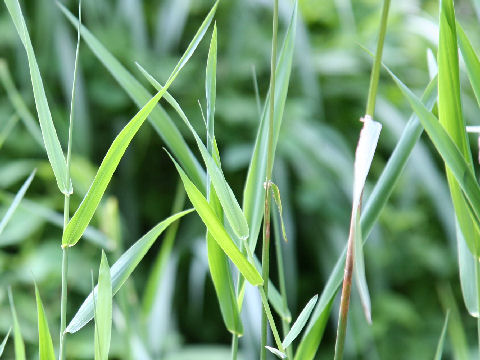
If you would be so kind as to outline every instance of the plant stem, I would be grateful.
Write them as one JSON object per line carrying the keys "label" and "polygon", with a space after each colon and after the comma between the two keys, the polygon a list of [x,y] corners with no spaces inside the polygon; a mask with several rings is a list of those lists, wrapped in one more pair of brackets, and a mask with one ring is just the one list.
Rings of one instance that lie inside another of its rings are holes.
{"label": "plant stem", "polygon": [[[77,32],[77,41],[75,57],[73,80],[71,98],[69,123],[68,140],[66,162],[66,172],[67,186],[71,186],[70,166],[71,160],[72,137],[73,131],[74,104],[75,102],[75,88],[79,53],[80,37],[81,11],[81,0],[79,0],[78,18],[79,17]],[[65,359],[65,339],[67,296],[68,284],[67,286],[68,266],[68,247],[62,247],[62,269],[61,292],[61,306],[60,341],[59,359],[61,360]],[[64,232],[69,221],[70,207],[70,194],[66,193],[64,203],[64,224],[63,230]]]}
{"label": "plant stem", "polygon": [[390,0],[384,0],[383,4],[381,22],[380,26],[380,30],[375,57],[375,59],[371,74],[369,90],[367,102],[366,114],[373,118],[375,107],[376,96],[378,87],[380,69],[384,43],[386,32],[388,15],[390,3]]}
{"label": "plant stem", "polygon": [[238,339],[239,341],[238,335],[234,334],[232,336],[232,346],[231,344],[232,350],[232,360],[236,360],[237,359],[238,347]]}
{"label": "plant stem", "polygon": [[335,348],[334,360],[341,360],[343,357],[343,353],[346,334],[346,329],[350,298],[351,290],[353,269],[354,251],[353,227],[355,221],[352,209],[352,214],[350,226],[350,235],[348,241],[348,243],[345,268],[340,307],[339,318]]}
{"label": "plant stem", "polygon": [[[274,216],[275,243],[276,250],[277,264],[279,276],[280,293],[282,297],[282,304],[285,310],[288,308],[288,302],[286,290],[284,265],[282,248],[281,243],[282,240],[280,235],[281,233],[278,216]],[[288,321],[282,317],[282,322],[283,336],[286,336],[290,330],[290,325]],[[293,360],[293,354],[292,347],[288,346],[286,349],[288,358]]]}
{"label": "plant stem", "polygon": [[262,259],[262,276],[264,280],[263,290],[261,288],[262,298],[265,298],[264,302],[265,310],[262,315],[262,326],[261,347],[260,352],[262,360],[266,360],[267,330],[267,320],[268,294],[269,264],[270,230],[270,184],[274,158],[273,141],[274,115],[275,81],[277,50],[278,13],[278,0],[274,0],[273,28],[272,43],[270,89],[270,104],[268,140],[266,175],[265,186],[265,204],[264,211],[263,234]]}
{"label": "plant stem", "polygon": [[[353,228],[356,220],[354,215],[354,210],[357,210],[357,214],[360,214],[361,208],[361,201],[358,209],[352,209],[352,212],[348,242],[344,275],[341,299],[335,351],[334,360],[341,360],[343,356],[346,333],[349,305],[350,300],[354,262],[354,235]],[[384,0],[383,3],[380,29],[374,63],[372,69],[366,109],[366,116],[373,118],[375,107],[376,96],[378,87],[380,69],[384,43],[386,32],[390,0]]]}

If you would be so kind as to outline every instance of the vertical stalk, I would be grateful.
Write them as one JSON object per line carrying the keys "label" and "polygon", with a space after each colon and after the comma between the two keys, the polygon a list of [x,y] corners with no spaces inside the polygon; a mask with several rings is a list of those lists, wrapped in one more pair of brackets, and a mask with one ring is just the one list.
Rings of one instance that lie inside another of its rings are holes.
{"label": "vertical stalk", "polygon": [[389,9],[390,5],[390,0],[384,0],[383,4],[381,21],[380,30],[375,57],[375,59],[371,73],[369,90],[367,102],[366,114],[373,118],[375,107],[375,103],[378,86],[382,55],[383,51],[384,41],[386,33],[387,22]]}
{"label": "vertical stalk", "polygon": [[[68,283],[67,285],[68,267],[68,247],[62,247],[62,269],[61,292],[61,309],[60,332],[60,341],[59,360],[65,360],[65,338],[67,298]],[[77,32],[77,40],[72,88],[70,110],[67,153],[66,160],[66,173],[67,185],[71,183],[70,169],[73,125],[75,94],[75,88],[77,72],[78,59],[80,39],[81,9],[81,0],[79,0],[79,12],[78,16],[79,18]],[[70,207],[70,194],[66,193],[64,201],[64,225],[63,230],[64,232],[69,221]]]}
{"label": "vertical stalk", "polygon": [[[480,311],[480,269],[479,260],[476,255],[471,254],[474,258],[475,268],[474,266],[475,271],[475,275],[477,291],[477,311]],[[477,326],[478,346],[478,355],[480,359],[480,316],[478,317],[477,318]]]}
{"label": "vertical stalk", "polygon": [[[282,299],[282,304],[285,310],[288,308],[288,302],[286,289],[284,265],[282,248],[281,243],[281,233],[278,216],[274,216],[275,243],[275,247],[279,277],[280,292]],[[285,337],[290,330],[290,326],[289,322],[282,318],[282,324],[283,336]],[[292,348],[293,347],[289,346],[286,349],[288,359],[293,359],[293,353]]]}
{"label": "vertical stalk", "polygon": [[[270,110],[269,117],[268,148],[265,187],[265,204],[264,211],[263,234],[262,261],[262,275],[264,282],[262,294],[262,298],[268,299],[269,261],[270,233],[270,186],[274,155],[273,152],[273,140],[275,83],[276,62],[277,54],[277,41],[278,19],[278,0],[274,0],[273,28],[272,43],[271,68],[270,87]],[[267,314],[266,310],[262,313],[261,336],[261,360],[266,360],[267,331]],[[268,300],[266,305],[268,306]]]}
{"label": "vertical stalk", "polygon": [[239,341],[238,335],[234,334],[232,334],[232,346],[231,344],[232,352],[232,360],[236,360],[237,359],[238,349],[238,339]]}
{"label": "vertical stalk", "polygon": [[[335,353],[334,360],[341,360],[343,356],[348,314],[350,299],[354,261],[354,249],[353,228],[355,220],[353,208],[352,213],[350,227],[345,267],[341,299],[339,314],[339,318],[335,348]],[[390,0],[384,0],[383,3],[379,35],[374,63],[372,69],[368,94],[366,112],[366,116],[373,118],[375,109],[375,104],[378,87],[380,69],[384,43],[386,32]],[[357,214],[360,214],[361,206],[361,201],[359,207]]]}

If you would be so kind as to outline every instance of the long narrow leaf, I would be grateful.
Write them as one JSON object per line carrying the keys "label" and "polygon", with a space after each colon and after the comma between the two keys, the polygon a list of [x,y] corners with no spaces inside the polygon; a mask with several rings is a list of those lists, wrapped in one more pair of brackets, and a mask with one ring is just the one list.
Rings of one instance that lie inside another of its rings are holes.
{"label": "long narrow leaf", "polygon": [[113,142],[101,164],[89,190],[65,230],[62,239],[62,246],[72,246],[77,243],[91,219],[110,181],[112,176],[129,144],[144,122],[147,117],[155,107],[179,73],[182,68],[194,52],[205,33],[213,18],[218,2],[217,2],[212,9],[198,30],[187,49],[175,67],[168,79],[165,86],[142,108],[122,130]]}
{"label": "long narrow leaf", "polygon": [[52,167],[59,188],[62,193],[67,194],[72,193],[72,186],[69,182],[68,184],[66,162],[53,122],[40,73],[28,32],[21,10],[18,0],[4,0],[27,54],[36,106],[43,138],[48,158]]}
{"label": "long narrow leaf", "polygon": [[[209,268],[221,311],[222,316],[226,327],[230,332],[239,336],[243,334],[243,327],[241,321],[233,283],[231,269],[228,258],[211,234],[207,230],[207,252]],[[216,77],[217,55],[217,29],[215,24],[214,26],[207,61],[205,85],[207,105],[207,153],[213,157],[216,167],[221,168],[220,157],[215,142],[214,119],[216,96]],[[221,221],[223,218],[223,210],[215,188],[211,180],[210,169],[207,168],[207,198],[215,213]]]}
{"label": "long narrow leaf", "polygon": [[[439,98],[438,109],[439,121],[462,155],[471,172],[473,173],[473,162],[461,107],[458,56],[457,39],[453,0],[441,0],[440,5],[440,22],[438,64],[439,73],[438,80],[438,94]],[[464,238],[473,254],[480,255],[480,229],[477,221],[473,218],[468,204],[464,198],[460,186],[452,173],[452,169],[447,168],[446,173],[457,220]]]}
{"label": "long narrow leaf", "polygon": [[11,332],[11,328],[10,328],[7,334],[4,338],[1,344],[0,345],[0,357],[1,357],[3,353],[7,342],[10,334]]}
{"label": "long narrow leaf", "polygon": [[6,213],[0,222],[0,234],[2,233],[23,198],[35,175],[36,169],[34,169],[17,193],[14,198]]}
{"label": "long narrow leaf", "polygon": [[[165,99],[175,110],[191,131],[196,141],[208,171],[209,178],[215,190],[226,216],[236,235],[243,240],[247,240],[249,233],[248,224],[242,211],[232,190],[226,181],[221,168],[215,162],[213,156],[209,154],[207,148],[203,143],[178,103],[167,91],[164,95]],[[139,68],[143,74],[152,84],[157,90],[161,90],[162,86],[145,70],[140,65]]]}
{"label": "long narrow leaf", "polygon": [[94,342],[95,356],[95,360],[107,360],[110,346],[112,321],[112,280],[109,265],[105,254],[102,250],[102,256],[99,269],[98,288],[98,298],[95,304],[95,337]]}
{"label": "long narrow leaf", "polygon": [[48,324],[43,305],[37,285],[35,283],[35,292],[37,308],[38,325],[39,341],[39,360],[55,360],[55,355],[51,336]]}
{"label": "long narrow leaf", "polygon": [[441,360],[442,358],[444,343],[446,335],[448,325],[449,315],[450,311],[447,311],[447,312],[442,330],[437,346],[436,354],[435,355],[434,360]]}
{"label": "long narrow leaf", "polygon": [[[168,226],[176,220],[193,211],[192,208],[173,215],[164,220],[158,224],[147,233],[127,250],[122,255],[111,268],[112,290],[113,295],[115,295],[138,265],[155,241]],[[74,317],[66,328],[66,332],[73,333],[79,330],[91,320],[94,315],[94,310],[93,297],[97,298],[97,286],[91,294],[89,294]]]}
{"label": "long narrow leaf", "polygon": [[254,286],[263,285],[263,279],[256,269],[246,258],[240,251],[225,229],[206,199],[191,181],[182,169],[170,154],[169,154],[177,169],[184,184],[185,189],[189,198],[208,230],[212,235],[222,249],[227,255],[246,279],[248,281]]}
{"label": "long narrow leaf", "polygon": [[[148,119],[154,128],[179,160],[187,173],[198,187],[203,190],[205,189],[205,177],[202,169],[179,131],[164,109],[157,105],[152,111]],[[80,28],[82,37],[86,43],[97,57],[132,99],[140,109],[152,96],[140,83],[98,40],[83,24]],[[58,6],[73,26],[78,27],[78,21],[75,16],[68,11],[62,4],[58,2]],[[216,3],[207,17],[207,19],[211,19],[218,3]]]}
{"label": "long narrow leaf", "polygon": [[478,103],[480,106],[480,61],[470,41],[462,28],[458,22],[456,24],[458,44],[464,60],[468,74],[468,77],[471,84]]}
{"label": "long narrow leaf", "polygon": [[17,360],[25,360],[26,358],[25,351],[25,347],[17,315],[11,290],[11,288],[8,288],[8,294],[13,321],[14,340],[15,358]]}
{"label": "long narrow leaf", "polygon": [[302,330],[309,319],[310,315],[313,310],[318,299],[318,295],[316,295],[311,299],[309,301],[301,312],[288,334],[286,335],[282,343],[282,347],[286,348],[295,340]]}

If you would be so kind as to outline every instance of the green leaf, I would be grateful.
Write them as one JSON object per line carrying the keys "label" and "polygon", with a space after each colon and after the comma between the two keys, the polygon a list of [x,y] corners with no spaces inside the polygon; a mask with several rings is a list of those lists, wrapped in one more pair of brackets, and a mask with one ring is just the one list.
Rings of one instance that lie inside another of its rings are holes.
{"label": "green leaf", "polygon": [[[192,208],[173,215],[164,220],[158,224],[147,233],[127,250],[122,255],[111,268],[112,290],[113,295],[115,295],[138,265],[155,241],[168,226],[176,220],[193,211]],[[95,290],[89,294],[74,317],[66,328],[66,332],[73,333],[77,332],[93,318],[94,314],[94,304],[93,297],[97,298],[97,286]]]}
{"label": "green leaf", "polygon": [[458,256],[458,261],[460,281],[461,288],[464,301],[466,307],[471,316],[479,318],[478,295],[478,283],[476,277],[475,262],[475,258],[469,249],[457,221],[456,224],[457,244]]}
{"label": "green leaf", "polygon": [[37,285],[35,283],[35,292],[37,308],[38,322],[39,344],[39,360],[55,360],[55,355],[51,336],[48,324],[43,305]]}
{"label": "green leaf", "polygon": [[318,299],[318,295],[316,295],[311,299],[309,301],[301,312],[288,334],[286,335],[282,343],[283,347],[286,348],[295,340],[302,330],[309,319],[310,315],[313,310]]}
{"label": "green leaf", "polygon": [[18,191],[13,200],[7,211],[0,222],[0,234],[2,233],[17,208],[22,200],[34,177],[37,169],[34,169]]}
{"label": "green leaf", "polygon": [[77,243],[91,219],[110,181],[112,176],[129,144],[144,122],[147,117],[151,112],[170,86],[193,53],[204,35],[208,27],[211,22],[217,6],[218,1],[209,13],[171,74],[168,79],[165,86],[143,107],[121,131],[113,142],[101,164],[90,188],[79,207],[65,229],[62,240],[62,246],[72,246]]}
{"label": "green leaf", "polygon": [[[333,296],[328,303],[324,306],[316,306],[315,312],[320,309],[320,311],[317,315],[315,321],[312,322],[313,318],[313,315],[308,327],[305,332],[300,344],[295,354],[294,360],[310,360],[314,359],[317,350],[323,336],[323,335],[334,299],[333,300]],[[322,302],[323,293],[320,299]],[[342,270],[341,266],[339,270]]]}
{"label": "green leaf", "polygon": [[[265,200],[265,190],[263,185],[266,177],[266,169],[268,141],[269,97],[267,93],[267,99],[265,102],[263,111],[248,172],[243,195],[243,210],[248,223],[250,236],[249,242],[251,250],[255,249],[263,216],[263,208]],[[297,18],[297,1],[295,1],[294,7],[282,48],[279,54],[278,62],[276,67],[275,80],[274,139],[273,152],[275,150],[279,135],[288,88],[294,49],[295,34]]]}
{"label": "green leaf", "polygon": [[99,269],[98,288],[98,297],[95,306],[95,338],[94,342],[95,348],[95,360],[107,360],[110,346],[112,321],[112,280],[107,258],[103,250],[102,251],[102,256]]}
{"label": "green leaf", "polygon": [[[205,190],[205,177],[204,172],[179,131],[164,109],[158,104],[150,114],[148,119],[154,128],[179,160],[189,176],[200,189]],[[140,109],[152,96],[131,74],[98,40],[83,24],[80,28],[82,37],[86,43],[97,57],[117,81]],[[78,26],[78,21],[75,16],[68,11],[61,3],[57,2],[57,4],[69,21],[76,27]],[[215,12],[218,1],[207,16],[202,27],[209,24]],[[204,32],[208,26],[201,28],[203,37]]]}
{"label": "green leaf", "polygon": [[10,116],[6,123],[2,128],[0,132],[0,150],[17,123],[19,119],[19,118],[16,114],[12,114],[14,115]]}
{"label": "green leaf", "polygon": [[[239,336],[243,335],[243,327],[241,322],[237,300],[235,293],[230,264],[226,255],[210,233],[207,230],[207,252],[209,268],[224,322],[228,331]],[[220,156],[215,142],[214,123],[214,118],[216,95],[216,75],[217,53],[217,29],[215,24],[214,26],[207,61],[205,85],[207,105],[207,153],[213,157],[216,166],[221,170]],[[207,167],[207,197],[209,202],[218,218],[222,221],[224,215],[221,204],[211,180],[210,170]]]}
{"label": "green leaf", "polygon": [[32,83],[36,106],[43,138],[48,158],[52,167],[60,191],[65,194],[72,194],[72,185],[67,178],[67,171],[65,158],[54,126],[40,73],[28,32],[21,10],[18,0],[4,0],[10,14],[26,51],[30,70],[31,81]]}
{"label": "green leaf", "polygon": [[11,332],[11,328],[10,328],[7,334],[4,338],[1,344],[0,345],[0,357],[1,357],[3,353],[7,342],[10,334]]}
{"label": "green leaf", "polygon": [[236,266],[243,276],[254,286],[263,285],[263,280],[261,276],[254,266],[250,263],[240,251],[235,244],[216,215],[215,212],[205,198],[188,177],[171,155],[169,154],[182,180],[188,196],[194,207],[209,231],[222,249]]}
{"label": "green leaf", "polygon": [[13,321],[14,338],[15,360],[25,360],[26,358],[25,351],[25,347],[22,335],[15,308],[12,292],[10,286],[8,289],[8,294]]}
{"label": "green leaf", "polygon": [[456,24],[457,32],[458,44],[464,60],[466,67],[468,75],[469,80],[471,84],[478,103],[480,106],[480,62],[478,57],[470,41],[462,28],[458,22]]}
{"label": "green leaf", "polygon": [[447,311],[445,318],[444,324],[442,330],[438,343],[436,353],[434,359],[435,360],[441,360],[443,352],[444,342],[446,335],[448,325],[449,315],[450,311]]}
{"label": "green leaf", "polygon": [[[470,211],[466,214],[471,218],[470,210],[474,213],[475,219],[475,225],[477,225],[480,213],[480,188],[477,182],[470,166],[466,161],[461,152],[436,118],[420,101],[394,74],[389,71],[392,77],[404,95],[410,103],[411,107],[417,114],[419,119],[433,143],[435,147],[447,165],[464,194],[469,203],[465,202],[466,208]],[[457,219],[460,217],[457,212]],[[462,230],[463,236],[466,233]]]}
{"label": "green leaf", "polygon": [[[458,56],[454,7],[452,0],[440,0],[440,24],[438,58],[439,73],[438,78],[438,109],[439,121],[462,155],[469,169],[473,174],[473,162],[465,127],[465,122],[462,113],[460,97],[460,90]],[[464,238],[473,254],[480,255],[480,230],[478,226],[478,215],[476,221],[472,216],[469,206],[463,197],[460,182],[452,172],[452,169],[447,167],[446,172],[456,216],[458,222]]]}
{"label": "green leaf", "polygon": [[[183,111],[177,101],[167,92],[164,96],[167,101],[175,110],[193,134],[203,159],[206,165],[209,178],[215,189],[217,195],[224,211],[228,221],[235,233],[240,239],[246,241],[248,237],[249,233],[248,225],[244,215],[232,190],[226,181],[221,169],[210,154]],[[137,64],[142,73],[158,91],[163,88],[147,71]]]}

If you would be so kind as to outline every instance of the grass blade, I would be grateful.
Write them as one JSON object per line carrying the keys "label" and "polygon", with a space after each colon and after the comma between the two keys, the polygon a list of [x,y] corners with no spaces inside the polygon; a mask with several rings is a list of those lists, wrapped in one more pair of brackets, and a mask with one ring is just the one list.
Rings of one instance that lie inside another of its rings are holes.
{"label": "grass blade", "polygon": [[0,149],[1,149],[4,143],[17,123],[19,119],[19,117],[15,114],[13,114],[2,128],[0,132]]}
{"label": "grass blade", "polygon": [[[206,237],[207,243],[207,252],[209,268],[219,304],[224,323],[228,331],[237,336],[243,335],[243,328],[239,313],[239,309],[233,283],[231,269],[228,258],[211,234],[207,231]],[[207,115],[206,119],[207,125],[207,152],[214,160],[216,167],[221,169],[220,157],[215,141],[214,120],[216,96],[216,77],[217,55],[217,29],[215,24],[214,26],[207,61],[205,86],[207,106]],[[221,203],[211,179],[212,177],[210,170],[207,167],[207,198],[215,213],[221,221],[224,215]]]}
{"label": "grass blade", "polygon": [[[190,177],[199,188],[205,190],[205,177],[202,169],[179,131],[163,108],[157,105],[152,111],[148,119],[154,128],[178,159]],[[97,57],[137,105],[140,109],[152,96],[131,74],[98,40],[83,24],[80,29],[82,37],[86,43]],[[68,11],[61,3],[56,3],[73,26],[78,27],[78,21],[75,16]],[[216,3],[206,19],[210,21],[216,8]]]}
{"label": "grass blade", "polygon": [[17,315],[15,308],[12,292],[10,286],[8,289],[8,294],[13,321],[14,338],[15,360],[25,360],[26,358],[25,351],[25,347]]}
{"label": "grass blade", "polygon": [[1,344],[0,345],[0,357],[1,357],[3,353],[7,342],[10,334],[11,332],[11,328],[10,328],[3,340]]}
{"label": "grass blade", "polygon": [[[243,209],[249,228],[250,236],[249,243],[251,249],[255,249],[262,220],[265,198],[265,190],[263,186],[266,176],[267,150],[268,145],[269,107],[269,94],[265,102],[252,156],[249,167],[243,195]],[[282,121],[284,107],[288,90],[294,47],[297,16],[297,2],[295,2],[291,18],[281,51],[280,50],[275,76],[275,85],[274,138],[273,151],[275,150]]]}
{"label": "grass blade", "polygon": [[451,171],[468,201],[468,208],[473,214],[468,213],[468,217],[475,216],[476,226],[480,217],[480,188],[474,176],[470,166],[466,161],[462,154],[451,138],[434,116],[421,102],[394,74],[389,71],[392,77],[418,116],[427,133],[431,139],[435,147]]}
{"label": "grass blade", "polygon": [[446,335],[448,325],[449,315],[450,311],[448,310],[446,314],[444,323],[440,337],[437,345],[437,349],[435,355],[434,360],[441,360],[443,352],[444,342]]}
{"label": "grass blade", "polygon": [[456,226],[458,259],[460,282],[464,302],[468,312],[474,317],[479,317],[478,296],[478,285],[475,274],[475,258],[472,254],[467,245],[466,242],[457,222]]}
{"label": "grass blade", "polygon": [[470,41],[462,28],[458,22],[456,24],[458,44],[464,60],[466,67],[468,75],[469,80],[471,84],[476,98],[478,103],[480,104],[480,61]]}
{"label": "grass blade", "polygon": [[[168,226],[176,220],[193,211],[192,208],[178,213],[171,216],[159,223],[128,249],[115,263],[111,268],[112,290],[112,294],[115,295],[138,265],[155,241]],[[66,328],[66,332],[73,333],[77,332],[93,318],[94,314],[94,310],[93,297],[97,298],[97,286],[94,291],[90,293]]]}
{"label": "grass blade", "polygon": [[55,360],[55,355],[51,336],[48,324],[40,294],[37,286],[35,283],[35,292],[37,308],[38,323],[39,343],[39,360]]}
{"label": "grass blade", "polygon": [[253,286],[257,286],[263,284],[263,280],[261,276],[254,266],[250,263],[240,251],[225,229],[212,208],[205,198],[190,180],[182,169],[170,154],[169,154],[183,182],[186,191],[189,198],[208,230],[212,235],[222,249],[236,266],[242,274]]}
{"label": "grass blade", "polygon": [[14,198],[6,213],[0,222],[0,234],[2,233],[17,208],[22,200],[34,177],[36,172],[36,169],[34,169],[17,193]]}
{"label": "grass blade", "polygon": [[36,106],[45,147],[47,152],[47,155],[55,175],[58,186],[61,192],[65,194],[69,194],[73,192],[71,182],[68,182],[67,175],[66,161],[54,126],[40,73],[28,32],[21,10],[18,0],[4,0],[27,54]]}
{"label": "grass blade", "polygon": [[[210,180],[215,190],[226,216],[236,235],[241,239],[246,241],[249,235],[249,230],[247,222],[244,215],[232,190],[226,181],[220,166],[216,163],[213,157],[209,152],[196,132],[178,103],[167,91],[164,95],[165,99],[175,110],[190,130],[194,137],[206,166]],[[151,83],[159,92],[163,87],[144,69],[138,65],[142,73]]]}
{"label": "grass blade", "polygon": [[209,13],[171,74],[168,79],[165,86],[149,101],[143,107],[121,131],[113,142],[101,164],[89,190],[65,230],[62,239],[62,246],[72,246],[76,244],[82,235],[85,229],[88,225],[120,161],[129,144],[144,122],[147,117],[155,107],[158,102],[164,95],[183,67],[194,52],[211,22],[217,6],[218,1]]}
{"label": "grass blade", "polygon": [[318,295],[316,295],[311,299],[309,301],[301,312],[297,319],[293,325],[290,331],[285,337],[282,343],[283,347],[286,348],[295,340],[302,330],[309,319],[310,315],[314,308],[318,299]]}
{"label": "grass blade", "polygon": [[109,265],[104,251],[102,251],[102,256],[99,269],[98,288],[98,298],[95,305],[95,338],[94,342],[95,348],[95,360],[107,360],[110,346],[112,321],[112,280]]}
{"label": "grass blade", "polygon": [[[438,77],[438,109],[439,121],[456,146],[457,146],[471,171],[473,172],[473,163],[461,108],[458,58],[454,6],[452,0],[442,0],[440,4],[440,25],[438,59],[439,76]],[[472,218],[468,206],[463,197],[460,187],[451,170],[447,168],[446,172],[456,216],[465,240],[473,254],[479,255],[480,251],[480,232],[478,226]]]}

